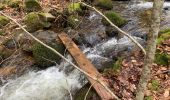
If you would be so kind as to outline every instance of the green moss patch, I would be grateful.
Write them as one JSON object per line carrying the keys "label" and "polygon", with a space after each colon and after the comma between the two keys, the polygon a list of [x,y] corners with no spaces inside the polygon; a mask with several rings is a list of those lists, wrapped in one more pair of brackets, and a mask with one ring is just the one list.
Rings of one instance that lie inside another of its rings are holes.
{"label": "green moss patch", "polygon": [[24,21],[27,27],[27,30],[31,32],[33,32],[43,28],[49,28],[51,26],[51,22],[56,19],[55,18],[55,17],[50,14],[46,13],[30,12],[32,13],[27,14],[25,17]]}
{"label": "green moss patch", "polygon": [[10,7],[15,8],[19,8],[22,4],[22,0],[6,0],[6,4]]}
{"label": "green moss patch", "polygon": [[24,21],[27,27],[27,30],[31,32],[38,30],[42,28],[43,28],[43,26],[40,19],[39,18],[38,13],[34,12],[30,12],[32,13],[27,14],[25,17]]}
{"label": "green moss patch", "polygon": [[156,52],[155,57],[155,63],[159,64],[160,65],[169,66],[170,64],[170,55],[169,54]]}
{"label": "green moss patch", "polygon": [[38,0],[25,0],[24,5],[26,11],[28,12],[41,11],[42,10],[42,6],[41,8],[40,4]]}
{"label": "green moss patch", "polygon": [[156,80],[151,80],[151,90],[156,91],[158,90],[160,85],[158,81]]}
{"label": "green moss patch", "polygon": [[113,71],[114,71],[118,72],[121,68],[122,64],[121,66],[122,62],[123,59],[122,58],[118,58],[118,60],[114,62],[113,67]]}
{"label": "green moss patch", "polygon": [[112,1],[110,0],[97,0],[95,1],[97,6],[103,9],[109,10],[113,8]]}
{"label": "green moss patch", "polygon": [[0,4],[0,10],[3,10],[5,7],[5,5],[1,3]]}
{"label": "green moss patch", "polygon": [[153,100],[152,96],[147,96],[143,99],[146,100]]}
{"label": "green moss patch", "polygon": [[[122,18],[120,14],[119,16],[119,14],[112,11],[107,11],[105,14],[106,17],[112,22],[116,25],[120,27],[126,24],[127,23],[127,19],[126,21],[123,17]],[[109,21],[106,21],[103,17],[102,21],[104,25],[111,25],[107,22]]]}
{"label": "green moss patch", "polygon": [[[32,48],[34,59],[35,57],[36,64],[43,68],[46,67],[50,66],[55,65],[55,62],[59,62],[60,58],[58,55],[57,55],[52,51],[48,49],[42,45],[38,43],[35,43]],[[47,44],[52,47],[56,50],[62,54],[64,53],[64,46],[62,44],[58,43],[54,43],[56,42],[52,43]]]}
{"label": "green moss patch", "polygon": [[157,44],[159,45],[164,41],[168,39],[170,39],[170,29],[164,29],[166,30],[161,30],[159,33],[159,37],[157,39]]}
{"label": "green moss patch", "polygon": [[72,4],[68,5],[68,9],[69,13],[73,13],[76,12],[81,13],[83,11],[80,3],[70,3]]}
{"label": "green moss patch", "polygon": [[6,25],[10,22],[10,20],[4,16],[0,16],[0,28],[1,28]]}

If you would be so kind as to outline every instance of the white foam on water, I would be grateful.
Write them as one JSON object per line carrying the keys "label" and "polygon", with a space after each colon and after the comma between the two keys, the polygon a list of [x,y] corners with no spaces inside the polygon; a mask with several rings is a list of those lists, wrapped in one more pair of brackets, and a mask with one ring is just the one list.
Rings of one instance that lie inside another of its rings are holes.
{"label": "white foam on water", "polygon": [[0,88],[0,100],[70,100],[69,91],[70,90],[74,93],[73,91],[78,88],[78,89],[81,88],[81,85],[78,80],[79,80],[80,75],[78,71],[76,70],[75,70],[67,76],[62,71],[60,72],[58,68],[54,67],[53,67],[48,68],[48,69],[36,72],[32,71],[14,80],[12,80],[7,83],[1,87]]}
{"label": "white foam on water", "polygon": [[[131,8],[136,8],[140,9],[141,8],[152,8],[153,6],[153,2],[142,2],[137,4],[131,5]],[[164,5],[164,7],[170,7],[170,2],[165,2]]]}

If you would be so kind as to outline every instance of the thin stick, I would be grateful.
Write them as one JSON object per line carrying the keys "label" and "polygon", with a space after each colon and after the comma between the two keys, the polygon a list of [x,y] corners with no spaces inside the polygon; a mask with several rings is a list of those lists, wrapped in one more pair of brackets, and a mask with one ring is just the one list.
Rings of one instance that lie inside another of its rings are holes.
{"label": "thin stick", "polygon": [[85,95],[84,100],[86,100],[89,93],[92,87],[96,82],[95,82],[92,84],[91,85]]}
{"label": "thin stick", "polygon": [[71,90],[69,88],[69,84],[66,78],[67,89],[69,93],[70,97],[70,100],[73,100],[72,93],[71,95]]}
{"label": "thin stick", "polygon": [[98,82],[112,95],[115,99],[120,100],[108,87],[104,84],[104,82],[97,80],[99,79],[95,77],[90,75],[90,74],[84,71],[73,63],[73,62],[70,61],[57,51],[53,48],[44,43],[30,33],[21,25],[14,19],[9,16],[5,14],[1,11],[0,10],[0,14],[4,15],[5,16],[14,22],[24,31],[36,41],[47,48],[55,53],[67,62],[71,65],[77,69],[81,72],[83,73],[94,80]]}
{"label": "thin stick", "polygon": [[121,33],[128,37],[131,41],[132,39],[132,43],[133,42],[142,50],[145,55],[146,55],[146,51],[145,50],[140,44],[141,43],[139,43],[131,36],[124,31],[122,30],[117,26],[110,21],[104,14],[94,7],[87,4],[81,1],[79,1],[80,3],[94,10],[98,13],[108,21],[112,27],[113,27]]}

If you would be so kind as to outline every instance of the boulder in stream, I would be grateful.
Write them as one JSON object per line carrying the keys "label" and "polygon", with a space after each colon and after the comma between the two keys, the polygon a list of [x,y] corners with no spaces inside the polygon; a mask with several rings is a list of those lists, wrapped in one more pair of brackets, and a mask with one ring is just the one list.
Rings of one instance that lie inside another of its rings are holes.
{"label": "boulder in stream", "polygon": [[[54,65],[60,61],[58,60],[62,59],[52,51],[48,49],[42,45],[38,43],[36,43],[34,42],[31,51],[32,49],[33,56],[36,62],[36,64],[37,64],[41,67],[47,67],[53,65]],[[62,54],[64,54],[65,49],[62,43],[58,40],[56,40],[57,38],[57,33],[50,31],[42,31],[34,33],[35,36],[42,41],[53,48],[57,51],[61,53]]]}

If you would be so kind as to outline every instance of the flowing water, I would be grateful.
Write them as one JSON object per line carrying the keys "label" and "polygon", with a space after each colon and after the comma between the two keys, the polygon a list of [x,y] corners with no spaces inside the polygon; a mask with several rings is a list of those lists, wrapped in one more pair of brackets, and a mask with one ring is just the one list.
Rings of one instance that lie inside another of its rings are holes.
{"label": "flowing water", "polygon": [[[87,81],[81,73],[77,70],[72,67],[67,63],[63,61],[60,65],[53,66],[41,71],[30,71],[22,76],[17,78],[4,81],[3,80],[3,84],[0,87],[0,100],[69,100],[71,99],[71,95],[74,95],[76,91],[82,87]],[[113,38],[108,39],[103,42],[95,44],[93,47],[80,46],[83,51],[92,62],[100,69],[101,66],[104,62],[111,61],[111,59],[108,55],[110,55],[108,53],[120,50],[120,52],[124,50],[121,49],[125,47],[128,49],[130,48],[129,45],[133,46],[135,44],[131,44],[131,41],[126,37],[120,38],[122,39],[117,39],[113,37]],[[139,19],[133,14],[136,10],[137,7],[140,12],[143,9],[147,9],[152,7],[152,3],[150,2],[139,2],[141,3],[137,3],[130,5],[127,4],[127,9],[125,9],[120,13],[123,13],[125,17],[129,20],[128,24],[123,27],[122,29],[134,36],[138,41],[142,43],[142,39],[135,36],[139,36],[143,33],[147,33],[147,30],[141,28],[138,24]],[[94,13],[89,17],[89,20],[93,20],[95,18],[100,17]],[[168,21],[165,21],[163,22],[162,23],[162,28],[165,28],[169,25]],[[166,8],[170,6],[170,3],[166,2],[164,5],[165,9]],[[168,11],[166,11],[164,15],[166,16],[167,20],[168,20],[169,16]],[[68,54],[66,58],[72,59]],[[124,47],[121,46],[124,45]]]}

